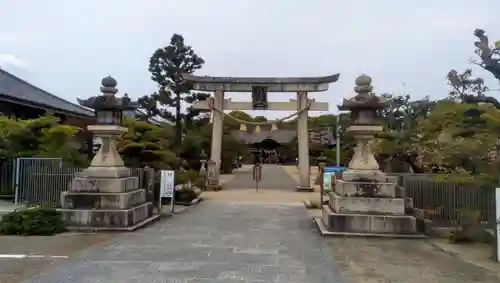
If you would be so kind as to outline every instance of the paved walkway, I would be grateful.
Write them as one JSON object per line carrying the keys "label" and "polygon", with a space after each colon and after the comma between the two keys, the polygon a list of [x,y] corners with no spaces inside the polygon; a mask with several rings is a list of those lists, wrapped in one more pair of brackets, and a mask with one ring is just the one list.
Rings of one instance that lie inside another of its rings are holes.
{"label": "paved walkway", "polygon": [[[262,164],[262,179],[259,185],[259,190],[272,190],[291,191],[295,191],[297,185],[297,181],[292,178],[281,166],[273,164]],[[223,185],[226,190],[255,189],[255,182],[253,179],[253,173],[251,169],[248,170],[243,170],[235,172],[235,177],[231,180]]]}
{"label": "paved walkway", "polygon": [[233,283],[237,282],[288,283],[329,283],[344,282],[339,277],[340,272],[330,258],[328,248],[313,226],[304,207],[300,205],[268,205],[239,202],[228,202],[206,201],[196,207],[165,221],[157,223],[151,227],[117,237],[101,247],[92,248],[82,253],[76,258],[71,258],[59,266],[25,282],[30,283],[63,283],[118,282],[122,283],[135,282],[165,282],[215,283],[220,282]]}

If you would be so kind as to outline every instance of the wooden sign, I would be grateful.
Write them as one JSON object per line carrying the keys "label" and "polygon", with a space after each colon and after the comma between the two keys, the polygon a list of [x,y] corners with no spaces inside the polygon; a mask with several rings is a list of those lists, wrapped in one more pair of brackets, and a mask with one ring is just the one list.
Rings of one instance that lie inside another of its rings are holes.
{"label": "wooden sign", "polygon": [[267,95],[268,87],[266,86],[253,86],[252,89],[252,106],[253,110],[267,110],[268,108],[268,102]]}
{"label": "wooden sign", "polygon": [[262,177],[262,166],[259,164],[257,164],[253,166],[253,180],[256,181],[261,181]]}

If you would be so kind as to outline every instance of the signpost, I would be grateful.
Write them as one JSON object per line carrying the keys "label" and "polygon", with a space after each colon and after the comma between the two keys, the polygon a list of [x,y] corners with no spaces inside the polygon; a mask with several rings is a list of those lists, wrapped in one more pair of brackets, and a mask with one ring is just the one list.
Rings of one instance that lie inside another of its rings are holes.
{"label": "signpost", "polygon": [[170,204],[171,206],[171,212],[174,213],[175,194],[174,175],[174,171],[170,170],[161,170],[160,192],[160,211],[161,213],[161,208],[162,198],[170,198],[171,200]]}
{"label": "signpost", "polygon": [[261,181],[262,177],[262,167],[259,162],[253,166],[253,179],[256,183],[256,189],[257,193],[259,189],[259,182]]}
{"label": "signpost", "polygon": [[218,189],[219,179],[217,173],[216,166],[216,162],[209,160],[207,164],[207,170],[208,168],[207,177],[207,181],[206,185],[207,189],[216,190]]}
{"label": "signpost", "polygon": [[499,263],[500,261],[500,188],[496,188],[495,195],[495,200],[496,206],[495,204],[496,211],[495,218],[496,230],[495,228],[496,240],[496,259]]}

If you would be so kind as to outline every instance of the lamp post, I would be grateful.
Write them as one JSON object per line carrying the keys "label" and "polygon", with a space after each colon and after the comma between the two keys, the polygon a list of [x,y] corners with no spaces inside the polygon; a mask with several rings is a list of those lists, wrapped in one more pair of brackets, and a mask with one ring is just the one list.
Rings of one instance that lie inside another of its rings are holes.
{"label": "lamp post", "polygon": [[318,175],[320,187],[320,204],[323,205],[324,189],[324,178],[323,176],[324,172],[324,168],[326,164],[326,155],[325,157],[322,151],[320,155],[317,159],[318,167],[319,174]]}
{"label": "lamp post", "polygon": [[200,160],[201,166],[199,172],[200,174],[205,175],[207,171],[206,169],[207,155],[203,149],[200,154]]}

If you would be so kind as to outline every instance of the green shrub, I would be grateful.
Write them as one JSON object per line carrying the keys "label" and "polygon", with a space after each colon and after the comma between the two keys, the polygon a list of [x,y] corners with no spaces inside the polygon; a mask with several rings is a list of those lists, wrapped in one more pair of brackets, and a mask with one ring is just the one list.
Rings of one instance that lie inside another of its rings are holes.
{"label": "green shrub", "polygon": [[186,171],[177,170],[175,173],[174,181],[175,185],[184,184],[188,183],[189,181],[193,182],[200,177],[200,176],[199,172],[192,170]]}
{"label": "green shrub", "polygon": [[463,243],[482,242],[486,242],[487,240],[486,234],[481,224],[481,217],[479,211],[468,209],[460,209],[459,211],[460,227],[450,233],[450,241],[454,243]]}
{"label": "green shrub", "polygon": [[206,182],[205,178],[196,178],[198,179],[194,180],[193,185],[194,186],[200,189],[204,190],[206,187]]}
{"label": "green shrub", "polygon": [[25,236],[34,235],[52,235],[66,231],[60,212],[56,210],[47,208],[31,208],[15,211],[4,215],[0,223],[0,233],[8,235],[21,235]]}
{"label": "green shrub", "polygon": [[194,199],[198,197],[198,196],[194,190],[189,188],[187,188],[176,192],[175,197],[175,201],[178,202],[183,202],[188,203],[192,201]]}

